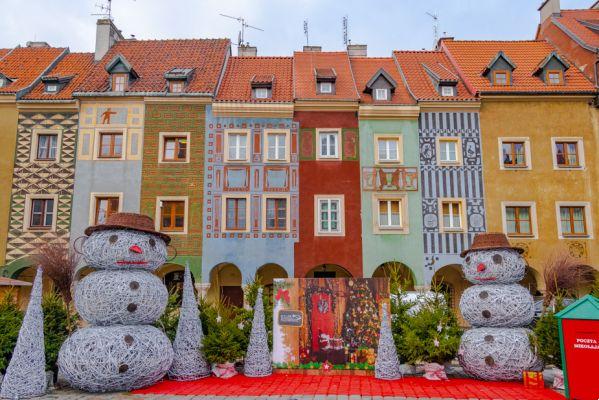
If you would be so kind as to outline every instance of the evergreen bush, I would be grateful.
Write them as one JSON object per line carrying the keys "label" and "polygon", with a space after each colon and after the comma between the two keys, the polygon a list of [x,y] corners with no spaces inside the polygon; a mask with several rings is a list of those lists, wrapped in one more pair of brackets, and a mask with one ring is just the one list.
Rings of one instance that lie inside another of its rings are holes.
{"label": "evergreen bush", "polygon": [[552,364],[561,369],[562,367],[561,350],[560,346],[558,321],[555,314],[564,308],[561,298],[557,297],[553,308],[549,307],[545,309],[541,317],[537,320],[533,329],[533,334],[530,338],[531,344],[546,365]]}
{"label": "evergreen bush", "polygon": [[66,304],[61,296],[54,292],[44,295],[42,302],[42,307],[44,315],[44,336],[46,364],[46,369],[56,372],[57,368],[56,362],[60,348],[68,336],[70,327],[75,327],[77,322],[77,315],[72,315],[68,312]]}
{"label": "evergreen bush", "polygon": [[171,342],[175,339],[179,319],[179,315],[181,303],[181,296],[176,290],[172,290],[169,294],[167,304],[165,311],[162,315],[153,325],[164,332]]}
{"label": "evergreen bush", "polygon": [[14,298],[14,293],[11,291],[7,291],[0,300],[0,373],[4,374],[9,362],[16,343],[23,317],[23,312],[19,308]]}

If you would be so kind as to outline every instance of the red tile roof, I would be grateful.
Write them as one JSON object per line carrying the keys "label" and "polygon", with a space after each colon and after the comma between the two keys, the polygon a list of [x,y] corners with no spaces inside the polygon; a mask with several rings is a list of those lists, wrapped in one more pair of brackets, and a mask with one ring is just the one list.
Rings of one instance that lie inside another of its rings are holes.
{"label": "red tile roof", "polygon": [[599,9],[577,9],[573,10],[561,10],[560,15],[552,16],[552,21],[557,22],[557,26],[566,31],[576,36],[581,41],[590,46],[599,47],[599,32],[597,28],[593,29],[589,26],[599,27]]}
{"label": "red tile roof", "polygon": [[127,93],[157,93],[166,92],[167,83],[164,74],[174,68],[194,68],[193,77],[184,90],[185,93],[199,93],[214,94],[230,45],[229,39],[189,39],[177,40],[125,40],[117,42],[95,66],[84,80],[83,84],[74,92],[107,92],[109,88],[109,75],[105,68],[117,55],[122,55],[130,64],[139,77],[130,83]]}
{"label": "red tile roof", "polygon": [[[455,65],[466,84],[472,92],[493,93],[541,93],[545,94],[576,93],[587,93],[594,92],[594,86],[581,72],[578,68],[569,62],[570,68],[564,73],[565,85],[547,85],[534,73],[539,65],[552,51],[557,51],[550,44],[544,41],[466,41],[442,40],[441,45]],[[501,51],[517,66],[512,73],[512,84],[508,86],[492,86],[488,78],[481,74],[489,63]],[[561,59],[567,59],[560,54]]]}
{"label": "red tile roof", "polygon": [[18,47],[1,59],[0,60],[0,73],[14,81],[10,84],[0,88],[0,94],[13,94],[27,88],[45,73],[52,65],[67,49],[63,48],[43,47]]}
{"label": "red tile roof", "polygon": [[415,100],[409,93],[402,80],[397,67],[393,58],[355,57],[351,57],[350,61],[354,78],[362,103],[373,103],[372,95],[364,92],[366,85],[381,68],[395,81],[397,86],[390,101],[376,102],[378,104],[416,104]]}
{"label": "red tile roof", "polygon": [[[294,52],[293,66],[294,72],[294,95],[296,99],[305,100],[358,100],[359,96],[352,75],[348,52]],[[325,69],[334,69],[336,77],[335,84],[335,92],[332,94],[316,94],[316,69]]]}
{"label": "red tile roof", "polygon": [[54,68],[44,75],[62,78],[65,77],[71,77],[71,79],[58,93],[45,93],[45,83],[40,82],[27,94],[21,99],[28,100],[67,100],[72,98],[72,93],[82,82],[93,65],[94,57],[94,53],[69,53],[62,58]]}
{"label": "red tile roof", "polygon": [[0,48],[0,59],[10,52],[11,49],[7,48]]}
{"label": "red tile roof", "polygon": [[[291,57],[231,57],[228,62],[227,68],[217,95],[217,101],[237,101],[266,103],[271,102],[293,102],[293,78],[292,73],[293,61]],[[252,83],[267,83],[272,81],[272,95],[270,99],[252,99]]]}
{"label": "red tile roof", "polygon": [[[419,100],[447,101],[464,100],[473,100],[474,98],[463,83],[459,78],[457,72],[446,55],[442,52],[438,51],[394,51],[394,56],[399,64],[400,70],[412,94]],[[430,74],[426,71],[426,67],[435,74],[439,75],[443,80],[458,80],[457,86],[457,96],[449,97],[442,97],[436,89]]]}

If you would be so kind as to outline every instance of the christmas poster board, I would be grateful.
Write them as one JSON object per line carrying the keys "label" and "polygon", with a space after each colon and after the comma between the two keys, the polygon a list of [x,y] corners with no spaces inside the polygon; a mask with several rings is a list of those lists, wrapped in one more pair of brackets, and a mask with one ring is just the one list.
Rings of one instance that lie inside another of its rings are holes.
{"label": "christmas poster board", "polygon": [[295,279],[274,279],[273,346],[273,363],[276,368],[291,369],[320,369],[324,370],[361,369],[374,369],[382,308],[382,304],[389,301],[389,293],[388,278],[317,278]]}

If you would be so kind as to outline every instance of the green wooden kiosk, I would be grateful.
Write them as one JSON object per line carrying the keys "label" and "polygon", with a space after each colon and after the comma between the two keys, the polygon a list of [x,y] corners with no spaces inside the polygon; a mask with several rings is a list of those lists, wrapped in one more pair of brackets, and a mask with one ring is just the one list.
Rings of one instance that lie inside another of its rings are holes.
{"label": "green wooden kiosk", "polygon": [[599,299],[591,295],[587,295],[575,302],[556,314],[558,321],[562,361],[564,372],[564,380],[567,398],[575,400],[599,400],[599,385],[597,381],[597,371],[599,371]]}

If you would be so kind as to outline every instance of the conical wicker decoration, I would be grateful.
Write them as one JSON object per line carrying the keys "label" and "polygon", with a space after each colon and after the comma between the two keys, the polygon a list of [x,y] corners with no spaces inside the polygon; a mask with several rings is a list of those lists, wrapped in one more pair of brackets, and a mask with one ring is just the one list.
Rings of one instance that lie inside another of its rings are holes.
{"label": "conical wicker decoration", "polygon": [[173,343],[174,355],[173,363],[168,373],[170,379],[182,381],[187,381],[194,380],[206,377],[210,375],[210,366],[205,359],[202,349],[203,334],[201,321],[199,315],[197,301],[194,293],[189,264],[186,263],[183,287],[183,294],[176,336]]}
{"label": "conical wicker decoration", "polygon": [[47,393],[47,379],[45,369],[45,355],[43,321],[43,313],[41,304],[42,294],[42,269],[38,268],[32,289],[28,306],[20,329],[18,338],[0,390],[0,397],[10,399],[21,399],[41,396]]}
{"label": "conical wicker decoration", "polygon": [[272,364],[268,345],[268,341],[266,328],[262,295],[262,288],[259,288],[254,309],[254,314],[248,347],[245,359],[244,374],[249,377],[262,377],[272,375]]}
{"label": "conical wicker decoration", "polygon": [[382,308],[382,314],[379,339],[377,352],[377,356],[375,364],[375,376],[377,379],[392,380],[401,379],[400,363],[392,333],[387,307],[387,303],[383,303]]}

